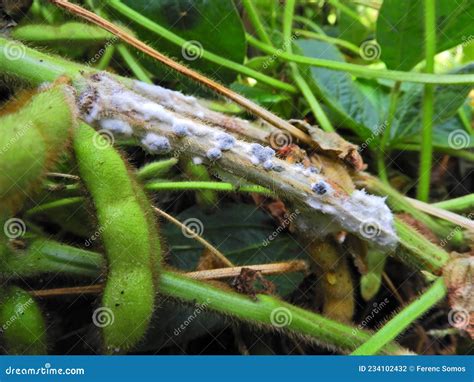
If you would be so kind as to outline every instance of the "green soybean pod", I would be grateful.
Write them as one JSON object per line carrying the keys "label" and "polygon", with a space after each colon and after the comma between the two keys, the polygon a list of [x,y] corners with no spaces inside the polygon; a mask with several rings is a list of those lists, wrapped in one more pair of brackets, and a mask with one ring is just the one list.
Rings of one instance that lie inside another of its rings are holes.
{"label": "green soybean pod", "polygon": [[52,87],[31,97],[27,103],[12,104],[6,107],[14,110],[17,106],[21,107],[17,112],[13,112],[0,118],[0,210],[7,214],[15,212],[21,204],[26,195],[41,179],[68,145],[71,130],[76,120],[74,100],[69,86],[61,84]]}
{"label": "green soybean pod", "polygon": [[110,145],[93,145],[102,137],[87,125],[81,124],[75,131],[73,144],[80,175],[91,196],[96,209],[97,217],[107,258],[107,279],[102,299],[102,306],[95,313],[100,310],[107,318],[107,322],[102,323],[105,348],[107,353],[124,352],[134,347],[143,337],[148,327],[154,309],[156,286],[155,266],[161,259],[158,233],[149,203],[142,189],[132,176],[120,154]]}
{"label": "green soybean pod", "polygon": [[8,354],[19,354],[42,355],[47,354],[47,348],[46,327],[42,313],[37,304],[27,292],[18,287],[12,286],[5,289],[0,292],[0,319],[3,344]]}

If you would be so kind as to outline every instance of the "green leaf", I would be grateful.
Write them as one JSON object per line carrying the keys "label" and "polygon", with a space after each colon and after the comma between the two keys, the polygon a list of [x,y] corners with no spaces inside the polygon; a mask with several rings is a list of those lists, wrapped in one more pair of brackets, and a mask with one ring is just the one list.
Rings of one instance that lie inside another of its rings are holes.
{"label": "green leaf", "polygon": [[[356,45],[360,45],[364,40],[367,36],[369,32],[367,28],[359,21],[348,15],[347,13],[340,11],[339,13],[337,26],[339,31],[338,38],[354,43]],[[344,5],[352,10],[357,13],[357,6],[347,1]]]}
{"label": "green leaf", "polygon": [[230,88],[236,92],[250,99],[259,104],[266,106],[271,106],[281,102],[290,100],[290,97],[288,95],[281,93],[273,93],[269,90],[264,89],[256,87],[252,87],[236,82],[231,84]]}
{"label": "green leaf", "polygon": [[[384,0],[377,19],[376,32],[377,40],[381,47],[381,58],[386,64],[389,69],[400,70],[409,70],[424,58],[424,9],[423,0],[404,1],[402,5],[399,0]],[[472,24],[474,12],[474,2],[470,0],[436,0],[436,7],[437,53],[446,50],[463,43],[467,36],[472,35]]]}
{"label": "green leaf", "polygon": [[[420,133],[422,124],[421,120],[422,116],[421,112],[423,105],[423,85],[411,85],[410,89],[403,94],[398,103],[394,121],[391,128],[391,143],[398,143],[416,140]],[[471,89],[471,86],[449,85],[438,85],[435,89],[434,118],[434,126],[441,125],[455,114],[459,108],[463,105]],[[474,62],[458,69],[452,72],[458,74],[474,72]]]}
{"label": "green leaf", "polygon": [[[124,0],[123,3],[158,24],[164,27],[188,41],[187,50],[177,46],[143,28],[136,24],[130,25],[137,34],[139,38],[148,43],[159,51],[177,59],[198,70],[224,83],[229,83],[236,79],[235,72],[204,60],[199,57],[201,48],[231,60],[238,63],[243,63],[246,51],[245,33],[239,16],[232,1],[228,0],[211,1],[203,0]],[[157,63],[144,59],[144,63],[152,73],[162,73],[163,68],[157,68]],[[194,48],[189,48],[192,44]]]}
{"label": "green leaf", "polygon": [[[278,231],[273,240],[266,240],[276,232],[277,226],[272,218],[254,206],[243,204],[223,204],[219,210],[212,214],[207,214],[197,206],[192,207],[179,214],[177,218],[189,226],[194,225],[199,232],[202,226],[202,236],[216,247],[235,264],[240,266],[247,265],[287,261],[306,257],[303,250],[288,233]],[[194,271],[204,248],[193,239],[185,237],[180,229],[173,225],[168,224],[163,227],[162,231],[171,250],[171,254],[168,259],[171,265],[184,271]],[[290,273],[276,276],[266,276],[270,281],[274,282],[280,295],[284,296],[296,289],[303,278],[303,273]]]}
{"label": "green leaf", "polygon": [[435,147],[439,147],[458,150],[474,148],[474,134],[466,132],[462,123],[457,115],[452,117],[444,122],[435,126],[433,133],[433,143]]}
{"label": "green leaf", "polygon": [[[337,123],[352,129],[356,133],[363,139],[367,139],[378,126],[380,118],[379,112],[371,102],[371,101],[355,84],[352,78],[349,74],[328,69],[316,67],[311,67],[309,70],[311,77],[309,81],[312,88],[319,97],[324,100],[325,104],[334,114]],[[333,45],[328,43],[312,40],[297,40],[296,44],[305,56],[343,62],[344,58],[337,48]]]}

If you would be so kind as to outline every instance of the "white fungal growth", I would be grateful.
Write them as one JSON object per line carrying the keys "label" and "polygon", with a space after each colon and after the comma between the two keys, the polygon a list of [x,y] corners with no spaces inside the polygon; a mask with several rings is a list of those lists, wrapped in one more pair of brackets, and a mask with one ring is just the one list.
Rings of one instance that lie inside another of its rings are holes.
{"label": "white fungal growth", "polygon": [[311,184],[311,187],[312,191],[319,195],[323,195],[328,194],[332,192],[332,187],[326,182],[322,180],[319,181]]}
{"label": "white fungal growth", "polygon": [[236,141],[234,137],[227,133],[218,133],[215,139],[217,143],[217,145],[219,149],[224,151],[232,149],[234,146]]}
{"label": "white fungal growth", "polygon": [[178,101],[186,102],[191,105],[196,105],[197,101],[195,97],[185,95],[178,91],[174,91],[169,89],[164,88],[158,85],[154,85],[148,84],[144,82],[135,80],[133,83],[134,85],[134,89],[139,93],[143,95],[148,96],[159,99],[163,103],[175,104],[177,100]]}
{"label": "white fungal growth", "polygon": [[113,133],[122,134],[127,136],[131,136],[133,132],[133,130],[130,125],[126,122],[122,120],[118,119],[102,119],[100,122],[100,127],[103,129],[109,130]]}
{"label": "white fungal growth", "polygon": [[179,137],[183,137],[191,135],[192,124],[185,120],[180,120],[176,119],[173,121],[172,130],[173,128],[173,133]]}
{"label": "white fungal growth", "polygon": [[167,123],[171,125],[173,122],[173,117],[171,113],[162,106],[157,104],[153,102],[147,102],[142,104],[138,103],[133,103],[132,109],[138,113],[146,120],[150,120],[155,119]]}
{"label": "white fungal growth", "polygon": [[[210,114],[214,121],[229,121],[229,117],[212,112],[200,105],[193,108],[186,104],[182,97],[163,88],[150,87],[135,82],[131,89],[107,74],[99,73],[86,78],[85,90],[78,95],[77,102],[82,118],[95,126],[112,130],[128,131],[133,128],[133,134],[141,138],[142,145],[150,152],[160,154],[175,149],[178,154],[190,156],[195,164],[202,164],[205,157],[211,162],[219,161],[214,168],[225,174],[270,188],[291,204],[299,208],[306,204],[296,222],[308,236],[320,237],[343,230],[357,235],[363,239],[380,246],[392,248],[398,241],[393,225],[393,217],[383,198],[366,194],[365,191],[356,191],[350,196],[335,186],[331,187],[330,183],[337,184],[338,179],[329,179],[319,173],[317,168],[291,164],[276,157],[273,149],[267,146],[238,139],[224,131],[208,118]],[[363,228],[367,218],[378,225],[377,235],[368,237]],[[204,112],[207,124],[194,118],[199,113]],[[124,124],[124,114],[130,126]],[[180,138],[186,137],[185,144]]]}
{"label": "white fungal growth", "polygon": [[171,150],[171,146],[168,138],[152,133],[147,133],[141,141],[141,143],[146,149],[152,153],[161,154],[169,152]]}
{"label": "white fungal growth", "polygon": [[220,149],[216,148],[210,148],[206,153],[207,158],[212,161],[214,161],[219,159],[222,157],[222,153]]}
{"label": "white fungal growth", "polygon": [[250,152],[252,156],[251,161],[255,164],[264,163],[267,161],[272,159],[275,155],[275,151],[269,147],[266,147],[256,143],[252,143],[250,146]]}
{"label": "white fungal growth", "polygon": [[273,169],[274,165],[272,160],[268,160],[263,163],[263,168],[268,171]]}

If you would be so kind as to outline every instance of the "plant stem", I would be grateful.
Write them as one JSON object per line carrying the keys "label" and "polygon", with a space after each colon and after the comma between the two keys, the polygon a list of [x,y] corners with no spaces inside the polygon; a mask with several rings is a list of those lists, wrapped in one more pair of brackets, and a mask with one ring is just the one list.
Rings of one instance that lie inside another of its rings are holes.
{"label": "plant stem", "polygon": [[136,171],[138,178],[142,180],[159,177],[165,174],[174,166],[178,163],[178,159],[173,157],[169,159],[148,163]]}
{"label": "plant stem", "polygon": [[110,62],[111,61],[116,49],[114,45],[108,45],[105,49],[105,51],[99,61],[95,67],[99,70],[104,70],[109,66]]}
{"label": "plant stem", "polygon": [[321,27],[313,21],[305,17],[298,15],[294,15],[294,19],[297,21],[302,23],[312,29],[313,29],[313,31],[319,35],[322,35],[327,36],[327,35]]}
{"label": "plant stem", "polygon": [[474,194],[470,194],[461,197],[440,202],[432,204],[433,206],[451,211],[456,212],[467,210],[474,210]]}
{"label": "plant stem", "polygon": [[[304,97],[308,103],[313,113],[323,130],[329,132],[335,132],[334,128],[304,78],[300,73],[298,66],[294,63],[290,63],[290,67],[292,72],[293,77],[298,87],[301,91]],[[292,53],[292,40],[291,35],[295,2],[294,0],[287,0],[284,10],[283,27],[283,40],[285,43],[285,48],[288,53]],[[279,53],[275,50],[273,54],[277,54]]]}
{"label": "plant stem", "polygon": [[75,197],[65,198],[46,203],[38,205],[26,211],[25,215],[28,216],[44,212],[52,209],[65,207],[81,203],[84,201],[84,197]]}
{"label": "plant stem", "polygon": [[[277,89],[287,91],[294,94],[297,90],[291,85],[275,79],[242,65],[219,56],[206,50],[203,50],[202,57],[204,59],[241,74],[251,77]],[[129,19],[181,48],[187,41],[165,28],[152,21],[146,17],[123,4],[117,0],[110,0],[108,5]]]}
{"label": "plant stem", "polygon": [[438,278],[427,291],[406,307],[379,330],[366,342],[355,350],[351,355],[373,355],[378,353],[384,346],[392,341],[410,325],[446,296],[446,289],[443,278]]}
{"label": "plant stem", "polygon": [[385,127],[380,144],[380,148],[377,154],[379,175],[382,180],[383,181],[388,184],[388,177],[385,162],[385,151],[388,147],[388,143],[390,139],[391,131],[391,127],[394,119],[399,96],[400,92],[401,83],[400,81],[396,81],[391,91],[390,101],[389,108],[387,112],[387,117]]}
{"label": "plant stem", "polygon": [[[221,289],[211,284],[189,278],[178,273],[165,270],[160,273],[158,289],[160,293],[186,302],[203,304],[214,311],[274,330],[287,330],[297,335],[306,336],[312,340],[343,351],[350,351],[370,339],[371,333],[364,330],[357,330],[350,326],[342,324],[319,315],[284,302],[277,298],[266,295],[258,295],[254,298],[225,289]],[[53,242],[47,241],[48,245],[39,245],[31,255],[35,257],[35,264],[44,263],[46,257],[50,267],[42,266],[39,270],[35,265],[29,267],[25,266],[17,267],[15,262],[10,263],[9,272],[17,272],[20,277],[24,271],[30,274],[34,272],[63,272],[65,264],[75,263],[79,274],[99,277],[105,260],[100,254]],[[388,344],[381,351],[385,354],[399,354],[405,351],[396,344]],[[281,325],[277,317],[283,318],[286,324]],[[97,292],[95,287],[92,292]]]}
{"label": "plant stem", "polygon": [[66,41],[78,43],[78,44],[97,43],[103,42],[113,37],[110,33],[96,26],[78,22],[67,22],[59,26],[56,26],[40,24],[28,24],[17,27],[13,29],[11,34],[12,38],[24,41],[39,43],[65,43]]}
{"label": "plant stem", "polygon": [[[29,48],[22,44],[0,37],[0,67],[2,73],[14,75],[21,78],[26,79],[31,83],[35,85],[39,85],[45,82],[52,82],[62,75],[64,75],[75,78],[83,72],[92,72],[94,69],[65,60],[56,56],[51,56]],[[18,49],[21,53],[21,58],[12,57],[12,53],[13,49]]]}
{"label": "plant stem", "polygon": [[164,211],[156,207],[152,206],[153,210],[159,215],[165,217],[169,221],[179,227],[182,231],[184,235],[197,241],[205,247],[209,252],[211,254],[225,267],[234,267],[234,265],[231,261],[227,259],[225,255],[220,252],[217,248],[207,241],[197,233],[195,232],[186,225],[182,223],[178,220]]}
{"label": "plant stem", "polygon": [[[417,199],[427,202],[429,198],[433,149],[432,136],[434,110],[434,87],[430,84],[425,84],[424,90],[423,103],[422,128],[422,143],[420,157],[419,184],[417,190]],[[435,6],[435,0],[424,0],[425,40],[425,72],[430,74],[434,72],[434,58],[436,51],[436,29]]]}
{"label": "plant stem", "polygon": [[182,181],[178,182],[159,181],[155,182],[146,183],[144,188],[148,191],[181,191],[210,190],[219,191],[240,192],[257,193],[271,196],[275,194],[268,189],[257,185],[248,185],[236,186],[230,183],[207,181],[208,182],[200,181]]}
{"label": "plant stem", "polygon": [[369,26],[367,22],[363,19],[362,19],[358,13],[349,7],[344,4],[343,4],[338,0],[327,0],[330,4],[336,8],[337,8],[343,13],[344,13],[355,21],[359,23],[363,26],[367,28],[369,28]]}
{"label": "plant stem", "polygon": [[[292,62],[330,69],[338,71],[345,71],[359,77],[371,79],[378,78],[404,82],[436,84],[474,84],[474,74],[440,74],[420,73],[389,70],[385,70],[375,69],[360,65],[309,57],[293,54],[286,52],[280,52],[278,56],[281,59]],[[246,36],[249,43],[262,51],[269,54],[273,54],[273,48],[262,42],[247,34]]]}
{"label": "plant stem", "polygon": [[449,254],[441,248],[427,240],[426,238],[404,222],[400,218],[395,218],[395,226],[399,236],[400,244],[410,252],[409,255],[399,250],[395,251],[394,255],[403,262],[411,265],[420,270],[425,270],[437,275],[441,273],[444,266],[449,261]]}
{"label": "plant stem", "polygon": [[256,8],[252,0],[242,0],[242,4],[245,9],[254,28],[256,33],[261,40],[267,44],[273,46],[272,42],[263,24]]}
{"label": "plant stem", "polygon": [[105,265],[105,261],[102,255],[97,253],[62,244],[54,241],[38,238],[31,240],[26,249],[17,252],[7,251],[5,255],[0,258],[0,267],[2,274],[7,274],[12,278],[19,278],[36,277],[42,274],[62,274],[92,278],[96,278],[100,277],[101,271]]}
{"label": "plant stem", "polygon": [[366,174],[362,174],[358,178],[356,183],[360,186],[368,189],[369,191],[382,196],[387,196],[390,207],[395,211],[402,211],[408,213],[423,224],[440,238],[444,239],[451,236],[450,242],[455,246],[461,246],[465,241],[462,231],[454,231],[452,227],[443,225],[426,214],[413,206],[411,202],[395,189],[388,184],[381,181],[375,177]]}
{"label": "plant stem", "polygon": [[[371,335],[364,331],[356,331],[352,328],[282,301],[276,298],[266,295],[257,295],[255,301],[244,295],[219,289],[203,282],[192,280],[178,274],[170,272],[163,272],[160,279],[160,292],[183,301],[190,301],[200,304],[205,304],[209,308],[218,312],[229,315],[248,322],[261,324],[268,328],[284,329],[294,333],[308,336],[317,341],[343,350],[353,348],[356,344],[369,339]],[[387,353],[399,353],[400,349],[388,344],[383,351]],[[275,321],[278,315],[284,322],[282,326]]]}
{"label": "plant stem", "polygon": [[124,44],[119,43],[116,48],[118,52],[121,56],[124,61],[138,80],[142,81],[151,85],[153,82],[148,75],[144,69]]}
{"label": "plant stem", "polygon": [[[448,154],[448,155],[468,160],[474,162],[474,153],[470,152],[466,150],[457,150],[438,146],[434,146],[434,150],[437,152]],[[420,147],[418,144],[408,143],[404,143],[400,144],[395,144],[392,149],[411,151],[420,151]]]}
{"label": "plant stem", "polygon": [[300,29],[295,29],[295,33],[304,37],[308,38],[322,41],[327,42],[331,44],[338,45],[354,53],[358,56],[360,55],[360,48],[357,46],[347,41],[340,39],[328,36],[324,34],[320,34]]}

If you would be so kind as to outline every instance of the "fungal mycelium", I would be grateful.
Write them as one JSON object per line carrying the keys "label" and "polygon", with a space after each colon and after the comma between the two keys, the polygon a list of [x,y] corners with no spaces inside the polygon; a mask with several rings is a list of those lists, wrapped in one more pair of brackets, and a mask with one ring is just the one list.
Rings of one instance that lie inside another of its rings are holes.
{"label": "fungal mycelium", "polygon": [[[350,232],[379,246],[393,248],[398,241],[393,226],[393,217],[383,198],[367,194],[364,190],[356,190],[350,195],[337,185],[334,180],[327,179],[315,168],[289,163],[278,158],[272,148],[259,143],[249,142],[229,134],[233,130],[224,131],[225,125],[211,122],[225,120],[226,116],[220,116],[204,107],[194,98],[157,86],[145,84],[138,81],[121,82],[106,73],[97,73],[85,78],[86,83],[78,99],[78,105],[83,119],[99,128],[107,128],[111,123],[104,124],[103,120],[123,120],[125,114],[134,136],[139,138],[145,149],[158,155],[173,150],[183,156],[208,165],[212,171],[222,171],[271,189],[295,208],[308,211],[300,215],[298,224],[301,232],[314,236],[320,237],[343,230]],[[363,229],[368,217],[377,225],[377,234],[369,238],[364,234]],[[117,122],[110,127],[111,132],[117,131]]]}

